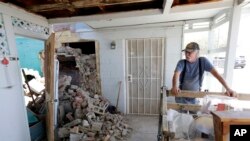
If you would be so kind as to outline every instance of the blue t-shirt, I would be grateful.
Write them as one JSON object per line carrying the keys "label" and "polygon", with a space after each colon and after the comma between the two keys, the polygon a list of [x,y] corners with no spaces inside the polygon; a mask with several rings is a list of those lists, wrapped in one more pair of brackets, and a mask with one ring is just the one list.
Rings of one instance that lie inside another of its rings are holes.
{"label": "blue t-shirt", "polygon": [[[200,87],[199,78],[199,59],[195,60],[197,61],[191,63],[187,61],[186,62],[186,69],[184,79],[183,78],[182,90],[199,91],[201,86]],[[213,66],[208,59],[204,57],[200,57],[201,65],[201,70],[203,75],[204,70],[210,72],[213,68]],[[177,64],[175,71],[180,72],[180,78],[179,80],[181,84],[181,79],[183,75],[185,59],[181,59]],[[183,103],[189,103],[188,100],[191,103],[194,103],[194,99],[192,98],[187,98],[189,99],[184,100],[187,102],[180,102]],[[203,79],[203,76],[202,76],[201,81],[202,83]],[[180,83],[179,85],[181,85]]]}

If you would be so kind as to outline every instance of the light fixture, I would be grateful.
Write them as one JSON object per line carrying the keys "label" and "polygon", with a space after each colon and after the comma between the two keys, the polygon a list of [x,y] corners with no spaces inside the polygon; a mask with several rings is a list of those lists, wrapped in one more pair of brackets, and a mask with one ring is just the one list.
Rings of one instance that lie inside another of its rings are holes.
{"label": "light fixture", "polygon": [[112,49],[115,49],[116,47],[116,45],[114,41],[112,41],[110,45],[111,50]]}

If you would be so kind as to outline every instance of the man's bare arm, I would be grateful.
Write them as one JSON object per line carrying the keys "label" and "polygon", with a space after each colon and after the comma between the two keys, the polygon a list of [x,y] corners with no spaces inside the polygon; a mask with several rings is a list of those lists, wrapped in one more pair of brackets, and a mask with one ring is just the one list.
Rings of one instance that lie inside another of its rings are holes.
{"label": "man's bare arm", "polygon": [[226,90],[226,95],[230,96],[234,96],[235,94],[235,92],[231,89],[229,87],[226,82],[222,77],[217,71],[214,67],[210,72],[224,87]]}
{"label": "man's bare arm", "polygon": [[178,94],[180,90],[177,83],[180,75],[180,72],[176,71],[175,70],[172,80],[172,86],[171,90],[172,94],[177,95]]}

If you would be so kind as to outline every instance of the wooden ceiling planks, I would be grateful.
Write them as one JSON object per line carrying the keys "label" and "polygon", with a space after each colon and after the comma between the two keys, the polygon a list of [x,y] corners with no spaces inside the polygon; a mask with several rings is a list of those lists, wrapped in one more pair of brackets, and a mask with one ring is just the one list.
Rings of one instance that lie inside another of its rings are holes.
{"label": "wooden ceiling planks", "polygon": [[77,16],[81,16],[97,14],[111,13],[115,12],[130,11],[136,10],[153,9],[162,9],[163,1],[165,0],[45,0],[41,1],[33,0],[0,0],[1,1],[7,3],[11,3],[22,8],[26,9],[26,10],[43,16],[47,18],[68,17]]}
{"label": "wooden ceiling planks", "polygon": [[197,4],[207,2],[220,1],[222,0],[174,0],[172,7],[177,6],[185,5],[190,4]]}
{"label": "wooden ceiling planks", "polygon": [[[98,14],[102,14],[118,12],[133,11],[138,10],[159,9],[163,9],[164,1],[166,0],[39,0],[41,1],[35,0],[0,0],[1,1],[7,3],[11,3],[24,9],[33,13],[35,13],[43,16],[49,19],[54,18],[64,17],[83,16]],[[174,0],[172,7],[175,6],[190,4],[195,4],[204,2],[219,1],[217,0]]]}

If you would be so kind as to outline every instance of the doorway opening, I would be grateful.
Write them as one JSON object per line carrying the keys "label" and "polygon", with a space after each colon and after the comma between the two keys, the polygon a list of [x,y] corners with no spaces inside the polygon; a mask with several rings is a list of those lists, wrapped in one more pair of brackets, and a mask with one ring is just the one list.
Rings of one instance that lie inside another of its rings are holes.
{"label": "doorway opening", "polygon": [[30,136],[31,140],[39,140],[45,138],[45,122],[42,117],[44,117],[46,109],[45,108],[45,92],[44,94],[45,86],[45,82],[43,68],[43,58],[44,60],[43,52],[45,44],[46,43],[42,40],[16,35],[15,38],[17,51],[21,70],[20,71],[22,78],[22,84],[24,92],[25,105],[27,110],[28,124],[30,131]]}
{"label": "doorway opening", "polygon": [[41,94],[45,87],[44,86],[45,81],[44,80],[43,73],[44,75],[43,68],[43,59],[44,41],[32,38],[21,36],[16,36],[16,46],[18,54],[20,66],[21,70],[20,71],[22,78],[22,82],[24,90],[25,101],[25,105],[28,106],[32,106],[28,104],[30,103],[34,103],[31,101],[35,100],[37,95],[32,98],[30,94],[31,92],[29,91],[32,91],[37,94]]}
{"label": "doorway opening", "polygon": [[[84,41],[80,42],[75,42],[63,43],[61,47],[57,49],[57,58],[59,62],[59,78],[65,75],[72,77],[72,79],[71,84],[81,86],[85,90],[91,92],[95,94],[99,94],[101,93],[100,84],[99,74],[99,58],[98,48],[96,45],[95,41]],[[90,83],[93,82],[92,84]]]}

